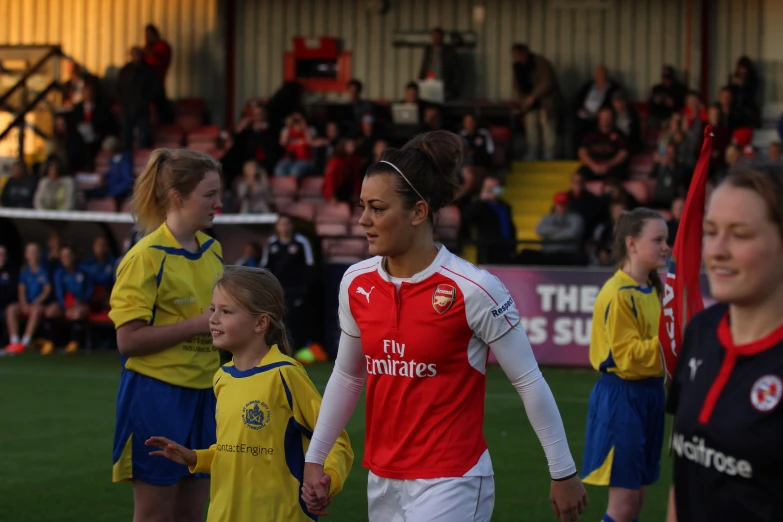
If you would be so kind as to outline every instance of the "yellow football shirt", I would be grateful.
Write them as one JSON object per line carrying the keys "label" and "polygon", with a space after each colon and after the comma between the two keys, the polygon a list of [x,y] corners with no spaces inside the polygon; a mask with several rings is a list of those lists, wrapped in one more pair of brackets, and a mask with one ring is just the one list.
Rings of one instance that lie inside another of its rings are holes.
{"label": "yellow football shirt", "polygon": [[[109,315],[116,329],[133,320],[142,320],[153,326],[169,325],[199,315],[210,306],[214,285],[223,272],[222,248],[216,240],[200,232],[196,235],[200,249],[196,254],[183,249],[164,223],[155,231],[142,238],[126,255],[117,270],[117,279],[111,294]],[[212,343],[211,334],[197,336],[155,354],[123,358],[124,367],[144,375],[175,385],[197,389],[210,389],[214,374],[220,366],[219,355]]]}
{"label": "yellow football shirt", "polygon": [[619,269],[603,286],[596,299],[594,307],[590,348],[590,362],[597,371],[614,373],[623,379],[635,380],[652,377],[662,377],[664,373],[658,339],[659,320],[661,311],[660,296],[653,286],[642,287],[630,276]]}
{"label": "yellow football shirt", "polygon": [[[300,498],[304,459],[320,408],[321,397],[301,365],[293,359],[281,353],[275,344],[257,367],[243,371],[237,370],[233,363],[225,364],[214,376],[214,389],[217,399],[217,443],[208,449],[196,451],[199,460],[191,472],[211,473],[211,491],[207,522],[284,521],[311,521]],[[325,470],[331,477],[330,496],[340,491],[351,468],[354,456],[347,433],[343,431],[325,462]]]}

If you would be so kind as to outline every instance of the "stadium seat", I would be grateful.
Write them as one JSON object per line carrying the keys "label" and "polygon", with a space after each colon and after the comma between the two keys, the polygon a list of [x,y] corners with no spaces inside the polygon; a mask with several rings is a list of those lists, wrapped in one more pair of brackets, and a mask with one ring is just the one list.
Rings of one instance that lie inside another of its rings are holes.
{"label": "stadium seat", "polygon": [[368,244],[366,240],[356,239],[324,239],[322,247],[325,255],[330,258],[337,257],[366,257]]}
{"label": "stadium seat", "polygon": [[201,142],[198,141],[194,142],[189,142],[187,148],[198,151],[211,156],[216,149],[216,145],[214,142],[204,141]]}
{"label": "stadium seat", "polygon": [[98,199],[88,200],[86,206],[86,211],[103,212],[117,212],[117,207],[116,200],[112,198],[104,198]]}
{"label": "stadium seat", "polygon": [[104,173],[108,171],[109,166],[112,156],[110,152],[103,150],[101,150],[98,154],[95,159],[95,172]]}
{"label": "stadium seat", "polygon": [[273,202],[275,207],[278,212],[286,213],[289,207],[294,204],[294,200],[292,197],[284,196],[273,196]]}
{"label": "stadium seat", "polygon": [[438,225],[434,231],[434,235],[439,239],[457,239],[459,232],[459,228],[450,226],[442,226]]}
{"label": "stadium seat", "polygon": [[155,131],[155,143],[156,147],[174,148],[182,146],[183,143],[184,133],[183,129],[177,125],[162,125]]}
{"label": "stadium seat", "polygon": [[288,205],[286,209],[286,213],[292,216],[300,218],[307,221],[313,221],[315,214],[315,206],[310,202],[304,201],[300,201]]}
{"label": "stadium seat", "polygon": [[346,236],[347,234],[347,226],[343,223],[334,223],[324,222],[320,223],[316,222],[316,234],[323,237]]}
{"label": "stadium seat", "polygon": [[648,153],[644,153],[635,155],[631,158],[629,168],[632,179],[647,179],[655,164],[653,155]]}
{"label": "stadium seat", "polygon": [[132,209],[131,201],[130,197],[124,201],[120,210],[120,212],[126,213],[130,213]]}
{"label": "stadium seat", "polygon": [[340,202],[342,203],[331,204],[327,203],[320,206],[317,211],[316,216],[316,223],[339,223],[344,224],[350,222],[351,214],[349,204]]}
{"label": "stadium seat", "polygon": [[361,237],[366,237],[366,233],[364,229],[365,228],[358,224],[353,223],[355,224],[352,224],[350,229],[351,233],[352,236]]}
{"label": "stadium seat", "polygon": [[638,180],[631,180],[623,183],[625,189],[637,199],[639,203],[644,204],[648,202],[649,198],[649,187],[646,181]]}
{"label": "stadium seat", "polygon": [[270,180],[273,192],[276,197],[286,197],[293,200],[296,196],[298,192],[297,180],[295,177],[283,176],[272,176]]}
{"label": "stadium seat", "polygon": [[597,196],[601,196],[603,192],[603,188],[604,182],[599,180],[592,181],[588,181],[584,184],[587,191],[591,192]]}
{"label": "stadium seat", "polygon": [[204,125],[190,131],[187,135],[187,142],[190,147],[193,143],[206,142],[210,142],[214,143],[218,138],[220,133],[220,128],[216,125]]}
{"label": "stadium seat", "polygon": [[322,190],[324,178],[319,176],[320,177],[303,177],[299,194],[301,198],[314,199],[318,199],[322,197]]}
{"label": "stadium seat", "polygon": [[455,205],[450,205],[440,210],[435,221],[438,227],[454,227],[459,228],[461,221],[459,208]]}

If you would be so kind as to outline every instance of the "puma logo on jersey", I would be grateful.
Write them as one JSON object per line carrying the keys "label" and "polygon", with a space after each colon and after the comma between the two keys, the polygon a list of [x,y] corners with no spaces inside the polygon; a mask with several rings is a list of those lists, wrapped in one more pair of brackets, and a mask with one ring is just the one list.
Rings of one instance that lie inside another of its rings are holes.
{"label": "puma logo on jersey", "polygon": [[699,366],[702,364],[702,360],[697,360],[694,358],[690,358],[688,365],[690,369],[690,379],[692,382],[695,378],[695,376]]}
{"label": "puma logo on jersey", "polygon": [[368,304],[370,303],[370,295],[374,288],[374,287],[375,286],[371,287],[369,291],[367,291],[362,287],[358,287],[356,291],[356,293],[358,293],[365,296]]}

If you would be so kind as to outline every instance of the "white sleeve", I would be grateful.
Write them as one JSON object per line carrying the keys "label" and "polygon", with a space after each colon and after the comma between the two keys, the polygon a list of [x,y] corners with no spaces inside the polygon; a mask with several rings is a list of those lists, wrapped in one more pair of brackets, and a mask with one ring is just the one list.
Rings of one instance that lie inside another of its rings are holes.
{"label": "white sleeve", "polygon": [[551,391],[538,366],[527,336],[521,325],[517,325],[505,335],[493,343],[491,348],[503,370],[522,399],[529,420],[545,452],[551,477],[555,479],[565,478],[576,473],[576,466],[569,449],[564,427],[557,405]]}
{"label": "white sleeve", "polygon": [[364,386],[366,375],[366,367],[360,339],[343,334],[340,338],[338,352],[333,372],[327,384],[311,441],[304,462],[323,464],[339,436],[345,428],[353,413]]}
{"label": "white sleeve", "polygon": [[[349,336],[356,338],[360,337],[360,330],[351,312],[349,298],[349,287],[354,278],[343,277],[340,287],[339,296],[339,305],[338,312],[341,330]],[[339,351],[338,353],[338,361],[339,359]]]}

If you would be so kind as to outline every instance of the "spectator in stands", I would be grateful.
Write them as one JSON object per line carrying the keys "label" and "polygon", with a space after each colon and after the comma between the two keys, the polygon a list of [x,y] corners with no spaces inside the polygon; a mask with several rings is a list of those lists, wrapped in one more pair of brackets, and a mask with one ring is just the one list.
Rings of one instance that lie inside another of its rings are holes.
{"label": "spectator in stands", "polygon": [[255,242],[246,242],[243,248],[243,256],[235,262],[236,265],[254,268],[260,267],[261,255],[259,244]]}
{"label": "spectator in stands", "polygon": [[98,84],[98,79],[75,61],[70,60],[67,66],[69,70],[69,78],[63,86],[63,106],[71,108],[83,100],[83,88],[89,81],[96,85]]}
{"label": "spectator in stands", "polygon": [[60,234],[56,231],[52,231],[47,237],[46,247],[43,251],[41,258],[42,259],[41,263],[46,270],[49,277],[50,281],[54,282],[54,277],[57,272],[62,266],[60,259],[60,251],[62,244],[62,240]]}
{"label": "spectator in stands", "polygon": [[54,158],[47,161],[45,171],[47,176],[39,181],[34,196],[34,208],[41,210],[73,210],[75,207],[75,188],[73,178],[66,175],[64,165],[58,160]]}
{"label": "spectator in stands", "polygon": [[650,123],[653,128],[658,127],[673,114],[682,110],[684,106],[687,91],[687,87],[676,79],[676,73],[672,66],[667,65],[663,67],[661,74],[661,83],[654,86],[648,102]]}
{"label": "spectator in stands", "polygon": [[243,177],[237,184],[237,197],[239,204],[239,213],[268,213],[272,211],[273,197],[273,190],[267,173],[255,160],[248,160],[243,167]]}
{"label": "spectator in stands", "polygon": [[271,271],[280,282],[283,287],[285,294],[286,324],[299,325],[290,332],[292,339],[294,350],[302,349],[308,340],[309,333],[306,329],[309,316],[312,310],[309,301],[308,283],[312,281],[314,274],[314,260],[309,240],[303,235],[295,232],[293,222],[290,216],[281,214],[275,226],[275,234],[269,237],[262,256],[261,265]]}
{"label": "spectator in stands", "polygon": [[326,152],[325,159],[328,160],[334,153],[337,143],[343,136],[341,128],[338,122],[334,121],[328,121],[325,127],[325,135],[326,145],[325,143]]}
{"label": "spectator in stands", "polygon": [[94,161],[99,151],[104,138],[115,132],[115,127],[112,114],[109,105],[102,98],[98,97],[97,85],[89,80],[85,85],[83,91],[83,100],[74,106],[71,116],[75,128],[85,145],[85,170],[94,171]]}
{"label": "spectator in stands", "polygon": [[295,112],[286,118],[286,124],[280,134],[279,142],[285,151],[284,157],[276,164],[274,172],[277,176],[292,176],[300,178],[310,173],[314,166],[312,148],[314,144],[315,132],[308,124],[301,112]]}
{"label": "spectator in stands", "polygon": [[422,100],[419,95],[419,88],[417,82],[409,82],[405,88],[405,95],[402,103],[417,105],[418,107],[418,116],[419,122],[422,122],[424,118],[424,111],[428,104]]}
{"label": "spectator in stands", "polygon": [[629,157],[628,145],[624,136],[614,125],[614,116],[611,107],[603,107],[598,114],[598,128],[585,136],[579,149],[579,158],[582,164],[579,170],[587,180],[604,179],[617,179],[624,180],[627,175],[627,164]]}
{"label": "spectator in stands", "polygon": [[424,115],[420,131],[420,133],[436,131],[437,130],[442,130],[444,127],[442,110],[438,106],[432,105],[428,105],[424,110]]}
{"label": "spectator in stands", "polygon": [[668,130],[660,135],[657,146],[656,155],[662,157],[666,155],[666,148],[668,144],[673,142],[677,148],[677,157],[680,162],[690,169],[695,163],[696,155],[696,150],[693,142],[690,137],[683,129],[683,117],[681,113],[675,113],[670,116]]}
{"label": "spectator in stands", "polygon": [[608,208],[613,202],[621,202],[628,210],[632,210],[640,206],[640,203],[637,198],[626,189],[622,181],[615,179],[608,179],[604,184],[602,198],[604,202],[604,208]]}
{"label": "spectator in stands", "polygon": [[603,65],[598,65],[594,72],[593,79],[585,84],[577,94],[575,100],[577,109],[574,122],[574,130],[573,135],[574,143],[576,150],[580,147],[585,136],[595,129],[598,116],[601,109],[609,106],[614,93],[620,86],[609,78],[607,68]]}
{"label": "spectator in stands", "polygon": [[347,85],[347,92],[349,103],[351,106],[353,113],[353,120],[352,124],[356,126],[360,125],[364,116],[367,114],[374,115],[374,107],[371,101],[362,99],[363,83],[356,79],[351,79]]}
{"label": "spectator in stands", "polygon": [[150,116],[150,104],[159,100],[160,82],[155,70],[144,61],[144,51],[138,47],[133,47],[130,52],[131,60],[120,70],[118,78],[118,99],[121,110],[124,146],[127,151],[133,150],[134,139],[134,130],[138,130],[139,147],[144,148],[150,148],[152,144]]}
{"label": "spectator in stands", "polygon": [[650,174],[650,179],[655,182],[655,188],[653,194],[651,206],[655,209],[669,209],[674,199],[684,195],[689,173],[687,167],[681,162],[677,156],[677,144],[671,141],[666,147],[666,152],[664,156],[656,156],[656,163]]}
{"label": "spectator in stands", "polygon": [[719,91],[718,101],[721,111],[721,124],[727,128],[732,133],[734,129],[743,125],[743,120],[742,113],[740,113],[734,100],[733,89],[729,86],[725,86]]}
{"label": "spectator in stands", "polygon": [[717,103],[710,106],[707,112],[708,116],[708,121],[713,127],[712,132],[714,136],[711,152],[710,167],[710,176],[714,177],[717,173],[722,172],[725,168],[725,151],[731,140],[731,135],[728,128],[722,120],[721,115],[721,105]]}
{"label": "spectator in stands", "polygon": [[[45,304],[49,298],[52,291],[51,279],[46,270],[41,264],[41,254],[40,247],[35,243],[30,242],[25,246],[25,265],[19,276],[18,294],[16,302],[6,307],[6,323],[10,339],[9,344],[3,352],[9,354],[21,353],[28,347],[42,317]],[[27,319],[24,333],[20,340],[19,333],[20,319]]]}
{"label": "spectator in stands", "polygon": [[609,207],[609,213],[606,219],[597,226],[593,234],[593,240],[595,245],[593,259],[593,264],[600,266],[612,266],[614,263],[613,255],[614,233],[617,222],[622,212],[629,209],[622,201],[613,201]]}
{"label": "spectator in stands", "polygon": [[335,153],[329,160],[326,167],[322,190],[322,194],[325,200],[330,203],[344,202],[352,205],[357,202],[363,177],[363,168],[364,160],[356,152],[356,141],[351,138],[343,138],[338,141]]}
{"label": "spectator in stands", "polygon": [[457,100],[461,93],[461,77],[459,63],[455,48],[451,45],[444,43],[444,32],[439,26],[431,30],[431,45],[426,46],[419,74],[419,80],[431,79],[443,81],[445,100]]}
{"label": "spectator in stands", "polygon": [[8,306],[16,302],[18,297],[18,272],[10,266],[7,248],[0,244],[0,342],[6,342],[6,337],[8,333],[6,323],[6,313]]}
{"label": "spectator in stands", "polygon": [[779,142],[774,142],[769,144],[768,151],[767,164],[772,167],[779,168],[777,169],[783,168],[783,145]]}
{"label": "spectator in stands", "polygon": [[628,103],[627,97],[623,91],[619,90],[612,95],[612,105],[615,115],[615,125],[622,133],[626,139],[628,144],[629,153],[633,155],[642,152],[643,148],[643,143],[640,119],[636,111]]}
{"label": "spectator in stands", "polygon": [[[461,171],[463,181],[455,196],[455,203],[462,207],[480,191],[484,179],[488,174],[492,165],[494,150],[494,143],[487,128],[479,127],[475,116],[469,112],[463,116],[463,123],[460,134],[465,140],[467,145]],[[466,232],[464,226],[462,232]]]}
{"label": "spectator in stands", "polygon": [[670,217],[667,222],[668,234],[668,241],[670,246],[673,247],[675,243],[680,221],[684,207],[685,201],[684,197],[677,197],[672,202],[670,212]]}
{"label": "spectator in stands", "polygon": [[[70,126],[68,120],[65,115],[59,114],[54,119],[53,132],[45,147],[45,154],[48,159],[54,156],[59,160],[66,172],[81,172],[86,165],[86,154],[85,145],[81,135]],[[41,178],[46,176],[45,167],[45,162],[39,175]]]}
{"label": "spectator in stands", "polygon": [[753,127],[758,126],[759,116],[758,105],[756,100],[759,88],[759,76],[753,63],[748,56],[743,56],[738,59],[734,72],[729,78],[728,88],[732,91],[732,106],[735,113],[739,115],[742,125]]}
{"label": "spectator in stands", "polygon": [[384,139],[385,134],[377,123],[375,118],[371,113],[367,113],[362,116],[360,129],[356,136],[356,154],[367,161],[372,156],[372,152],[377,141]]}
{"label": "spectator in stands", "polygon": [[165,82],[172,56],[172,49],[169,43],[162,38],[157,27],[152,24],[148,24],[145,28],[145,36],[144,59],[147,64],[154,70],[157,81],[156,96],[154,102],[156,107],[159,120],[166,123],[173,121],[173,112],[170,107],[166,97]]}
{"label": "spectator in stands", "polygon": [[[77,265],[76,258],[71,248],[67,246],[63,246],[60,251],[60,259],[63,267],[54,275],[54,284],[56,301],[46,306],[44,313],[45,318],[51,321],[64,317],[70,324],[70,331],[69,340],[65,349],[65,353],[75,353],[80,346],[84,344],[85,322],[89,314],[93,291],[92,280],[84,270]],[[50,337],[45,340],[41,350],[44,355],[54,352],[54,339]]]}
{"label": "spectator in stands", "polygon": [[707,111],[702,102],[700,92],[691,90],[688,93],[685,106],[682,112],[682,127],[688,135],[696,150],[700,149],[703,138],[703,133],[704,127],[708,120]]}
{"label": "spectator in stands", "polygon": [[727,175],[737,169],[741,168],[745,163],[743,160],[742,149],[733,142],[726,147],[724,156],[725,164],[723,171],[718,173],[716,181],[719,181]]}
{"label": "spectator in stands", "polygon": [[569,203],[569,210],[581,216],[584,224],[584,229],[583,233],[584,239],[589,239],[592,235],[595,228],[608,212],[606,202],[593,193],[587,190],[584,177],[581,172],[577,171],[572,174],[570,184],[570,189],[568,193]]}
{"label": "spectator in stands", "polygon": [[105,139],[103,145],[104,149],[111,154],[107,171],[97,173],[100,177],[100,183],[98,187],[85,191],[85,198],[90,199],[110,198],[115,199],[118,208],[122,208],[124,201],[131,196],[135,179],[133,157],[129,151],[123,150],[120,140],[112,136]]}
{"label": "spectator in stands", "polygon": [[243,166],[248,160],[254,160],[260,163],[267,172],[272,172],[281,154],[281,148],[279,144],[279,135],[274,134],[268,122],[266,110],[259,100],[249,100],[245,115],[235,127],[233,137],[233,145],[221,159],[223,170],[225,187],[231,187],[236,176],[242,172]]}
{"label": "spectator in stands", "polygon": [[3,187],[0,197],[0,206],[7,208],[33,208],[33,197],[35,193],[37,183],[37,179],[26,172],[25,164],[21,161],[16,161],[12,164],[10,176]]}
{"label": "spectator in stands", "polygon": [[93,289],[91,303],[98,312],[109,308],[109,299],[114,282],[114,277],[116,260],[110,253],[108,242],[104,236],[97,236],[93,242],[92,249],[93,255],[81,262],[80,269],[87,275],[91,282]]}
{"label": "spectator in stands", "polygon": [[543,158],[550,161],[555,157],[557,134],[557,119],[562,103],[562,97],[556,73],[551,63],[541,55],[532,53],[526,44],[514,44],[512,48],[514,86],[517,99],[524,114],[525,133],[527,141],[527,151],[526,160],[532,161],[539,158],[539,134],[543,141]]}
{"label": "spectator in stands", "polygon": [[511,206],[501,197],[503,190],[499,180],[493,177],[486,177],[483,182],[479,200],[465,206],[462,213],[462,220],[469,229],[474,229],[477,240],[478,264],[503,264],[510,263],[516,254],[517,238]]}
{"label": "spectator in stands", "polygon": [[542,241],[540,251],[528,249],[523,250],[519,257],[521,264],[563,265],[577,265],[586,263],[585,255],[582,251],[582,246],[584,223],[580,215],[569,210],[570,201],[567,192],[561,192],[554,195],[554,204],[552,212],[542,217],[536,228],[536,232]]}

